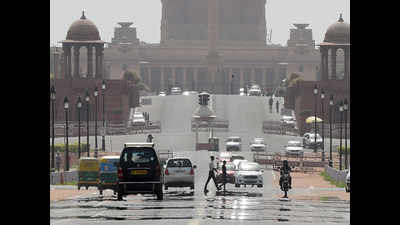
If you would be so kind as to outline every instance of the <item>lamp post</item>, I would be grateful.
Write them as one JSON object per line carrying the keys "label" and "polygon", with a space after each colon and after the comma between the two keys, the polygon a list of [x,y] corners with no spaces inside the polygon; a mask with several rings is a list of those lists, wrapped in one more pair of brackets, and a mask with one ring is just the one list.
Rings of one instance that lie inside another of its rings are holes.
{"label": "lamp post", "polygon": [[344,126],[345,134],[345,169],[349,168],[348,167],[348,158],[347,153],[348,155],[347,148],[347,119],[348,103],[347,98],[345,98],[343,107],[345,118]]}
{"label": "lamp post", "polygon": [[343,101],[341,101],[340,104],[339,108],[340,114],[340,146],[339,150],[340,164],[340,170],[342,170],[342,125],[343,109]]}
{"label": "lamp post", "polygon": [[332,108],[334,103],[333,99],[333,95],[330,96],[330,103],[329,101],[330,108],[329,106],[330,114],[329,112],[330,122],[330,155],[329,166],[331,167],[333,166],[332,157]]}
{"label": "lamp post", "polygon": [[81,147],[80,138],[81,134],[80,136],[81,124],[81,119],[80,119],[82,103],[81,101],[81,97],[79,95],[77,103],[78,113],[78,159],[80,158],[81,154]]}
{"label": "lamp post", "polygon": [[55,139],[54,132],[54,111],[55,105],[56,91],[54,86],[53,84],[50,90],[50,97],[52,104],[52,138],[51,155],[51,169],[54,169],[54,137]]}
{"label": "lamp post", "polygon": [[325,93],[323,89],[321,89],[321,106],[322,110],[321,108],[322,118],[322,161],[325,161],[324,144],[324,103]]}
{"label": "lamp post", "polygon": [[97,107],[98,109],[97,105],[98,95],[98,90],[96,86],[94,90],[95,104],[95,158],[99,157],[98,156],[98,152],[97,137],[97,113],[98,115]]}
{"label": "lamp post", "polygon": [[89,103],[90,97],[89,92],[90,91],[86,90],[86,94],[85,98],[87,111],[87,117],[86,115],[87,123],[87,146],[86,144],[87,152],[87,157],[90,157],[90,153],[89,140],[89,105],[90,107]]}
{"label": "lamp post", "polygon": [[103,125],[102,142],[102,151],[105,152],[105,134],[106,130],[105,127],[105,96],[106,84],[104,79],[102,82],[102,89],[103,105],[102,103],[103,107]]}
{"label": "lamp post", "polygon": [[233,94],[233,84],[234,74],[232,74],[231,77],[232,77],[231,81],[231,85],[230,85],[231,87],[230,90],[231,88],[230,93],[232,96]]}
{"label": "lamp post", "polygon": [[65,171],[69,171],[69,157],[68,138],[68,118],[69,102],[67,96],[65,96],[64,101],[64,108],[66,115],[66,143],[65,147],[66,149],[65,154],[66,160]]}
{"label": "lamp post", "polygon": [[315,85],[314,90],[315,102],[314,121],[314,126],[315,124],[314,131],[314,152],[317,152],[317,141],[316,143],[317,135],[317,116],[316,118],[317,110],[317,101],[318,89],[317,85]]}

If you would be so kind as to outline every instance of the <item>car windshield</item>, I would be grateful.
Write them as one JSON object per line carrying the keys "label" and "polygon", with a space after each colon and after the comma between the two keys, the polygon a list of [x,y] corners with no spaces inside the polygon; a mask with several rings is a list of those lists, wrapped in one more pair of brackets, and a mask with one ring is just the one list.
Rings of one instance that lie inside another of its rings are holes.
{"label": "car windshield", "polygon": [[264,144],[264,140],[260,139],[255,139],[253,142],[253,143],[258,144]]}
{"label": "car windshield", "polygon": [[289,142],[287,145],[287,146],[292,147],[302,147],[302,144],[299,142]]}
{"label": "car windshield", "polygon": [[136,147],[134,148],[126,148],[123,152],[122,159],[121,157],[122,162],[126,162],[130,161],[134,163],[148,163],[156,160],[157,158],[154,149],[146,147],[140,148]]}
{"label": "car windshield", "polygon": [[240,139],[238,138],[230,138],[226,141],[229,142],[240,142]]}
{"label": "car windshield", "polygon": [[[315,134],[313,133],[311,133],[309,134],[310,138],[315,138]],[[317,136],[316,134],[317,138],[321,138],[321,137],[318,133]]]}
{"label": "car windshield", "polygon": [[231,159],[232,161],[237,160],[242,160],[246,159],[242,156],[234,155],[236,156],[232,156]]}
{"label": "car windshield", "polygon": [[167,166],[168,167],[192,167],[191,163],[189,159],[172,159],[168,161]]}
{"label": "car windshield", "polygon": [[254,163],[241,163],[239,166],[239,170],[248,171],[259,171],[261,169],[259,165],[260,164]]}

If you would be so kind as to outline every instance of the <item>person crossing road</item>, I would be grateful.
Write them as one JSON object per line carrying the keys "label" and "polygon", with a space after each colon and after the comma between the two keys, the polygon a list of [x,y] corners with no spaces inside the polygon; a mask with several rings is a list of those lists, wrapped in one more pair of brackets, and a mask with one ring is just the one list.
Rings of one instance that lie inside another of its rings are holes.
{"label": "person crossing road", "polygon": [[209,167],[209,174],[204,188],[204,192],[205,194],[209,192],[208,191],[207,187],[210,180],[211,179],[213,179],[214,183],[218,190],[222,189],[218,186],[218,185],[216,181],[216,180],[215,176],[214,171],[217,171],[216,167],[215,169],[214,160],[214,156],[210,156],[211,162],[210,160]]}

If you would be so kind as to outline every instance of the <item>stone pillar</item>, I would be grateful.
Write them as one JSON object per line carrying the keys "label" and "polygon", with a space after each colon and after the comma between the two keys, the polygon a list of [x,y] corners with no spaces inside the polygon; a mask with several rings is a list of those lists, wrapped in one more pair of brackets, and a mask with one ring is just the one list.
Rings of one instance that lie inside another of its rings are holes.
{"label": "stone pillar", "polygon": [[64,59],[65,75],[65,79],[70,79],[71,77],[71,46],[67,45],[68,46],[63,46],[64,54]]}
{"label": "stone pillar", "polygon": [[266,88],[267,90],[266,85],[266,80],[267,70],[268,69],[264,68],[262,70],[263,75],[262,76],[262,83],[261,87],[263,88],[264,92],[266,92]]}
{"label": "stone pillar", "polygon": [[243,88],[244,86],[244,68],[240,68],[240,87]]}
{"label": "stone pillar", "polygon": [[195,90],[198,90],[198,68],[193,68],[193,72],[194,72],[193,78],[195,82]]}
{"label": "stone pillar", "polygon": [[94,46],[90,45],[85,46],[87,47],[87,78],[93,78],[93,47]]}
{"label": "stone pillar", "polygon": [[56,50],[53,55],[54,55],[54,65],[53,63],[54,71],[54,78],[58,78],[60,77],[59,70],[59,54]]}
{"label": "stone pillar", "polygon": [[164,92],[166,90],[165,86],[164,77],[164,68],[162,67],[160,67],[160,80],[161,78],[160,82],[161,88]]}
{"label": "stone pillar", "polygon": [[187,89],[188,91],[187,78],[187,68],[185,67],[181,68],[183,69],[183,89]]}
{"label": "stone pillar", "polygon": [[65,70],[65,63],[66,65],[64,53],[62,53],[60,57],[61,57],[60,60],[60,78],[65,78],[65,73],[66,75]]}
{"label": "stone pillar", "polygon": [[327,74],[325,72],[325,67],[328,65],[326,64],[325,63],[325,54],[326,56],[325,52],[326,54],[325,47],[324,49],[321,45],[320,49],[321,59],[320,71],[321,75],[321,80],[327,80],[328,78]]}
{"label": "stone pillar", "polygon": [[78,78],[80,77],[79,72],[79,59],[80,51],[79,53],[80,47],[79,45],[75,45],[74,48],[74,78]]}
{"label": "stone pillar", "polygon": [[350,49],[349,47],[345,47],[344,50],[344,79],[349,79],[350,73],[350,67],[349,69],[350,63]]}
{"label": "stone pillar", "polygon": [[97,79],[101,79],[102,77],[102,70],[103,62],[102,64],[103,52],[103,46],[96,46],[96,71],[95,78]]}
{"label": "stone pillar", "polygon": [[331,76],[332,78],[330,79],[337,79],[336,72],[336,55],[337,57],[336,50],[338,50],[334,47],[332,47],[331,50],[331,72],[332,76]]}

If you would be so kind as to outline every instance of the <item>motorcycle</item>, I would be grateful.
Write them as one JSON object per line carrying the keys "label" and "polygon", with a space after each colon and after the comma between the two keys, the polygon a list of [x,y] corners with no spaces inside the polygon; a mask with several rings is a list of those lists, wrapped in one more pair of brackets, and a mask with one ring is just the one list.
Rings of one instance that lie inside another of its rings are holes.
{"label": "motorcycle", "polygon": [[282,189],[285,193],[284,197],[282,198],[288,198],[287,193],[289,189],[289,174],[285,173],[284,172],[282,179],[283,177],[282,184]]}

